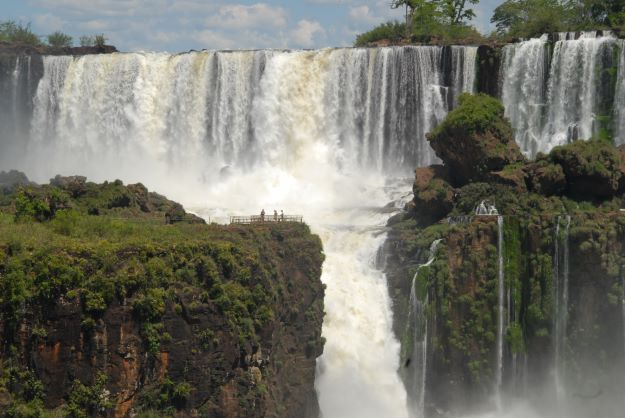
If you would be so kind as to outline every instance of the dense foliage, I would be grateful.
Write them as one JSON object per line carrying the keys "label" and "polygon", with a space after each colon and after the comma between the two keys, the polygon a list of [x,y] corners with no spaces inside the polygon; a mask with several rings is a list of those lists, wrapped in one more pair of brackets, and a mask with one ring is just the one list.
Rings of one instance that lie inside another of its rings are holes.
{"label": "dense foliage", "polygon": [[609,28],[621,28],[625,23],[625,1],[621,0],[507,0],[496,8],[491,21],[495,23],[499,34],[514,37],[529,37],[551,32]]}
{"label": "dense foliage", "polygon": [[396,0],[391,3],[392,8],[405,8],[405,24],[394,22],[383,23],[372,30],[358,36],[355,45],[362,46],[383,40],[395,43],[401,40],[421,42],[451,42],[476,43],[481,40],[481,35],[472,27],[465,23],[475,16],[474,11],[466,6],[473,4],[477,4],[480,0]]}
{"label": "dense foliage", "polygon": [[[322,258],[319,239],[302,223],[240,228],[194,223],[164,224],[163,210],[183,208],[158,195],[150,194],[140,185],[124,186],[120,181],[102,184],[86,183],[82,177],[54,178],[49,186],[32,186],[22,174],[0,172],[0,195],[4,196],[0,209],[0,321],[3,325],[0,348],[0,409],[8,408],[10,417],[37,416],[58,416],[69,417],[106,416],[118,402],[117,394],[110,392],[108,369],[85,380],[74,379],[61,407],[50,414],[45,410],[47,388],[33,371],[22,362],[23,338],[34,346],[47,340],[52,313],[61,306],[72,306],[78,313],[79,331],[87,341],[95,334],[111,310],[127,306],[138,329],[146,355],[156,361],[161,353],[181,344],[190,344],[209,355],[228,338],[241,348],[258,346],[270,323],[277,319],[277,302],[296,289],[286,288],[288,277],[280,270],[281,256],[296,260],[304,274],[318,274]],[[136,403],[136,410],[157,416],[170,416],[184,408],[193,388],[187,381],[168,377],[153,384]],[[173,341],[171,323],[175,315],[197,324],[208,316],[221,326],[210,329],[194,325],[192,342]],[[250,402],[262,395],[265,386],[257,386]],[[313,353],[318,353],[319,341],[311,341]],[[13,188],[6,186],[8,179],[20,182]],[[26,322],[28,335],[21,334]],[[297,313],[299,307],[288,308]]]}
{"label": "dense foliage", "polygon": [[[25,24],[11,20],[4,21],[0,20],[0,42],[5,42],[18,45],[37,46],[48,46],[54,48],[68,48],[73,46],[73,37],[60,31],[57,31],[44,37],[37,35],[32,31],[30,23]],[[78,39],[81,47],[94,47],[103,48],[108,40],[103,33],[91,36],[82,36]],[[45,43],[41,41],[45,38]]]}
{"label": "dense foliage", "polygon": [[28,45],[40,45],[41,43],[40,37],[33,33],[29,24],[24,24],[17,22],[8,20],[6,21],[0,21],[0,41]]}
{"label": "dense foliage", "polygon": [[73,44],[73,38],[70,36],[59,31],[57,31],[47,36],[47,41],[49,45],[56,48],[65,47],[71,47]]}
{"label": "dense foliage", "polygon": [[432,132],[430,137],[435,138],[441,135],[448,135],[454,132],[460,131],[468,133],[483,133],[487,130],[496,131],[498,134],[498,138],[507,139],[511,137],[509,125],[504,119],[504,108],[502,102],[488,95],[484,94],[472,95],[464,92],[459,98],[459,106],[447,115],[443,122],[436,127]]}

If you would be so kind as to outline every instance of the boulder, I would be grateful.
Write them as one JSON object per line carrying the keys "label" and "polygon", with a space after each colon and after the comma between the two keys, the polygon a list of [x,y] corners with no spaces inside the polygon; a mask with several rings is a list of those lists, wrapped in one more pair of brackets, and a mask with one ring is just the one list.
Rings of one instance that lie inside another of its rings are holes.
{"label": "boulder", "polygon": [[527,165],[524,170],[527,175],[526,180],[528,189],[533,192],[547,196],[560,195],[566,190],[566,177],[562,168],[559,164],[554,164],[544,159],[542,159]]}
{"label": "boulder", "polygon": [[73,198],[77,198],[87,192],[86,183],[86,177],[82,176],[68,176],[66,177],[58,175],[50,181],[50,185],[57,187],[70,193]]}
{"label": "boulder", "polygon": [[512,165],[510,166],[506,166],[503,170],[489,173],[488,178],[489,182],[511,187],[515,189],[515,191],[522,193],[527,191],[526,178],[526,174],[522,166],[518,165]]}
{"label": "boulder", "polygon": [[514,139],[513,132],[510,124],[504,116],[504,109],[501,102],[489,96],[482,94],[475,95],[463,94],[459,100],[459,106],[433,131],[428,136],[431,145],[437,155],[449,169],[452,174],[452,185],[461,186],[472,181],[488,180],[489,173],[502,170],[507,165],[526,161]]}
{"label": "boulder", "polygon": [[426,224],[437,222],[445,217],[453,208],[454,189],[447,181],[449,174],[447,168],[443,166],[434,166],[419,168],[415,171],[415,182],[413,186],[414,199],[408,206],[408,210],[412,213],[419,223]]}
{"label": "boulder", "polygon": [[580,199],[602,200],[611,198],[619,193],[625,181],[623,171],[621,153],[611,142],[600,139],[592,139],[587,141],[577,141],[570,144],[554,148],[549,155],[550,161],[561,166],[566,178],[566,194],[573,198]]}

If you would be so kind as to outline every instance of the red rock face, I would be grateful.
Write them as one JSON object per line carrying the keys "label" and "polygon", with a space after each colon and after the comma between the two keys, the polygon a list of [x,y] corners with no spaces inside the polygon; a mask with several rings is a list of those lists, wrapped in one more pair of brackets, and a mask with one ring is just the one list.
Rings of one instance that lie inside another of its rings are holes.
{"label": "red rock face", "polygon": [[[271,303],[274,316],[256,329],[257,341],[242,338],[216,303],[207,296],[209,288],[181,283],[172,283],[168,290],[173,296],[167,300],[162,318],[161,341],[158,351],[150,350],[143,330],[145,326],[133,311],[134,296],[121,301],[113,301],[96,321],[94,326],[87,330],[82,322],[86,314],[79,296],[73,299],[61,298],[47,308],[32,306],[30,318],[39,317],[37,321],[23,321],[12,336],[2,327],[2,341],[15,340],[19,342],[19,357],[22,367],[32,369],[44,386],[46,407],[55,408],[65,404],[74,381],[78,380],[89,387],[100,371],[108,376],[106,387],[114,404],[108,413],[117,418],[129,417],[146,404],[146,398],[158,398],[168,386],[188,384],[189,392],[180,399],[170,394],[174,408],[183,416],[199,415],[215,417],[318,417],[318,409],[314,387],[316,357],[322,353],[321,327],[323,316],[323,287],[320,281],[322,256],[320,241],[304,239],[309,231],[305,227],[289,230],[288,226],[272,232],[272,227],[260,226],[268,238],[264,242],[263,265],[257,267],[273,271],[270,285],[281,289]],[[45,337],[34,337],[33,330],[35,322],[44,330]],[[243,227],[232,230],[235,235],[247,236],[249,229]],[[131,256],[130,252],[119,252],[120,257]],[[203,337],[202,331],[209,331],[210,338]]]}

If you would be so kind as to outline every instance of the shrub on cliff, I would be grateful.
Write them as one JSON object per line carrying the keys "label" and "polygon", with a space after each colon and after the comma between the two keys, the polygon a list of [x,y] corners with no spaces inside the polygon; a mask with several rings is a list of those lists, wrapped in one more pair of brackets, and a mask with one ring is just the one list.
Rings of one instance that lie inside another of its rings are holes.
{"label": "shrub on cliff", "polygon": [[73,43],[73,38],[67,34],[57,31],[47,36],[47,41],[50,46],[56,48],[62,48],[71,47]]}
{"label": "shrub on cliff", "polygon": [[510,124],[504,116],[504,107],[500,101],[484,94],[473,95],[464,94],[459,97],[459,107],[448,114],[444,121],[427,136],[430,143],[436,154],[451,171],[453,181],[457,184],[461,185],[473,180],[480,180],[485,178],[488,173],[501,170],[507,165],[525,160],[519,148],[515,141]]}
{"label": "shrub on cliff", "polygon": [[380,41],[387,40],[391,42],[399,42],[405,35],[405,24],[394,21],[383,23],[369,31],[358,35],[354,46],[365,46]]}

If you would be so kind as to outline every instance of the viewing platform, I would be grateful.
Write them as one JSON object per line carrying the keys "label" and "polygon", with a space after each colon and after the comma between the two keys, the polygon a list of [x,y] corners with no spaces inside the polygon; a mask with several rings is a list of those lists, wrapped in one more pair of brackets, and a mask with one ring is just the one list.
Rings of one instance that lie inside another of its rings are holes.
{"label": "viewing platform", "polygon": [[299,215],[267,215],[263,216],[259,215],[254,215],[250,216],[230,216],[230,224],[234,224],[247,225],[251,224],[274,223],[280,223],[284,222],[295,223],[303,223],[303,216]]}

